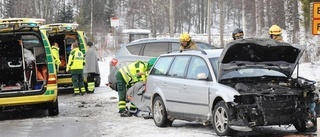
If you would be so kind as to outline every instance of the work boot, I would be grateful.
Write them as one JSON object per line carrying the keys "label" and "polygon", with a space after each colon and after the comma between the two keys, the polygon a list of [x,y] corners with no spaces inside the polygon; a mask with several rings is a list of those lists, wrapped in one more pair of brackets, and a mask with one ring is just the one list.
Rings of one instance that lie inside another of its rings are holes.
{"label": "work boot", "polygon": [[131,117],[133,115],[129,115],[131,114],[127,111],[122,111],[124,112],[120,112],[120,117]]}
{"label": "work boot", "polygon": [[81,94],[79,93],[74,93],[73,96],[77,96]]}

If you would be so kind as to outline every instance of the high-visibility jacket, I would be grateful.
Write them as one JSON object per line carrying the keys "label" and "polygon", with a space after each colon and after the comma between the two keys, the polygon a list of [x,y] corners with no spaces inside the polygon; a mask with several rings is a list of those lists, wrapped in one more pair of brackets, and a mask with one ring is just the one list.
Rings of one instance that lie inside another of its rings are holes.
{"label": "high-visibility jacket", "polygon": [[52,50],[52,55],[54,59],[55,64],[58,66],[59,66],[61,62],[59,56],[59,47],[53,46],[52,46],[51,50],[52,48],[51,52]]}
{"label": "high-visibility jacket", "polygon": [[119,71],[121,74],[126,83],[126,87],[131,86],[135,83],[141,81],[146,81],[146,75],[142,75],[138,76],[137,77],[137,73],[142,72],[144,72],[146,74],[147,70],[147,63],[146,63],[142,61],[137,61],[135,62],[130,64],[119,69]]}
{"label": "high-visibility jacket", "polygon": [[79,49],[80,48],[74,48],[70,53],[69,57],[68,58],[67,71],[70,70],[76,70],[83,69],[85,64],[84,55]]}

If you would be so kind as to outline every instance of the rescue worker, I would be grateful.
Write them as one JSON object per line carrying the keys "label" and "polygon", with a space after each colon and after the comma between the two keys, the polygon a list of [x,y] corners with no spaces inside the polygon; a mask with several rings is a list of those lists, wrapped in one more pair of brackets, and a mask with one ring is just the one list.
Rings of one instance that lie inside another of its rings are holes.
{"label": "rescue worker", "polygon": [[281,36],[282,32],[282,29],[277,25],[273,25],[269,28],[269,32],[270,38],[280,42],[283,42],[283,37]]}
{"label": "rescue worker", "polygon": [[72,82],[74,90],[74,95],[84,95],[85,91],[85,88],[83,78],[83,69],[85,64],[84,55],[79,49],[79,48],[78,44],[74,42],[71,46],[72,49],[68,58],[67,71],[69,72],[70,70],[72,77]]}
{"label": "rescue worker", "polygon": [[185,32],[181,34],[179,39],[180,41],[180,50],[188,49],[197,50],[198,48],[195,42],[191,40],[191,39],[190,35],[186,32]]}
{"label": "rescue worker", "polygon": [[59,71],[59,67],[61,63],[59,53],[59,46],[57,42],[54,42],[51,44],[52,48],[51,46],[52,56],[53,56],[56,67],[56,70]]}
{"label": "rescue worker", "polygon": [[[145,100],[143,94],[145,91],[145,81],[140,81],[136,83],[131,87],[129,88],[126,94],[127,94],[127,98],[139,109],[137,110],[144,110],[146,109]],[[152,58],[148,61],[147,70],[147,75],[146,73],[147,77],[151,68],[154,64],[157,59],[158,58]],[[137,115],[137,114],[138,113],[134,114]]]}
{"label": "rescue worker", "polygon": [[244,35],[243,30],[238,28],[234,30],[232,34],[233,41],[234,40],[243,39]]}
{"label": "rescue worker", "polygon": [[144,81],[145,83],[146,77],[147,67],[147,63],[142,61],[137,61],[135,62],[130,64],[119,69],[115,76],[117,80],[117,85],[119,101],[118,103],[119,111],[121,117],[127,117],[131,116],[130,111],[134,111],[138,109],[136,107],[132,102],[130,105],[130,110],[127,110],[126,101],[126,92],[131,86],[140,81]]}
{"label": "rescue worker", "polygon": [[95,87],[95,76],[98,74],[100,74],[99,68],[98,61],[97,53],[95,47],[94,47],[92,42],[88,42],[87,45],[87,51],[85,55],[85,61],[86,63],[84,67],[84,73],[87,77],[87,81],[88,87],[87,85],[88,91],[87,93],[94,93]]}

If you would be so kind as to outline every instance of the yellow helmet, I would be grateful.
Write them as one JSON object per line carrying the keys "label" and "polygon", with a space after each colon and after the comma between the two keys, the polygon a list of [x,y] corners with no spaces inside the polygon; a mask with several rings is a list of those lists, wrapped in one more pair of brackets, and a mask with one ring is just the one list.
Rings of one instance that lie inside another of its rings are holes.
{"label": "yellow helmet", "polygon": [[185,32],[181,34],[180,37],[180,41],[190,41],[191,39],[190,35],[186,32]]}
{"label": "yellow helmet", "polygon": [[272,25],[269,29],[269,34],[272,35],[281,35],[282,34],[281,29],[278,25]]}

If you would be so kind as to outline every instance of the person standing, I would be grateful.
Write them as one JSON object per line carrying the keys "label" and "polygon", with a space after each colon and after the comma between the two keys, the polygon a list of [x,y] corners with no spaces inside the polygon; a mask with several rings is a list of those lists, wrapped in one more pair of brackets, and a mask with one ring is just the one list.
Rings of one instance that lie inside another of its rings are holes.
{"label": "person standing", "polygon": [[79,49],[79,48],[78,44],[74,42],[71,46],[72,49],[68,58],[67,71],[71,73],[72,77],[72,82],[74,90],[74,95],[84,95],[85,91],[85,89],[83,77],[83,69],[85,64],[84,55]]}
{"label": "person standing", "polygon": [[84,67],[84,73],[87,77],[88,91],[87,93],[94,93],[95,87],[95,80],[94,80],[96,75],[99,74],[100,74],[99,68],[98,61],[97,53],[95,47],[94,47],[92,42],[88,42],[87,45],[87,51],[85,55],[85,61],[86,63]]}
{"label": "person standing", "polygon": [[56,70],[59,71],[59,67],[61,63],[59,53],[59,46],[57,42],[55,42],[51,44],[52,48],[51,46],[52,53],[52,57],[53,56],[56,67]]}
{"label": "person standing", "polygon": [[273,25],[269,28],[269,32],[270,38],[280,42],[285,42],[283,40],[282,33],[282,29],[277,25]]}
{"label": "person standing", "polygon": [[197,50],[198,48],[195,42],[191,40],[191,39],[190,35],[186,32],[185,32],[181,34],[179,39],[180,41],[180,50],[190,49],[193,50]]}
{"label": "person standing", "polygon": [[140,81],[144,81],[146,80],[147,68],[147,63],[142,61],[137,61],[130,64],[119,69],[115,76],[117,81],[117,85],[119,101],[118,104],[119,109],[120,117],[128,117],[132,115],[129,113],[137,110],[137,108],[132,102],[130,106],[130,112],[128,109],[127,111],[126,100],[126,93],[127,89],[128,89],[136,83]]}
{"label": "person standing", "polygon": [[238,28],[234,30],[232,34],[233,41],[234,40],[236,40],[243,39],[244,35],[243,30]]}

